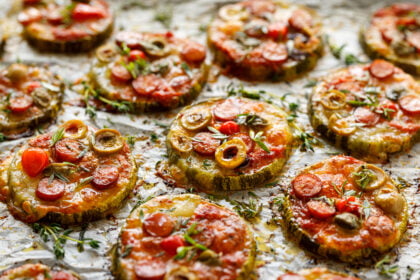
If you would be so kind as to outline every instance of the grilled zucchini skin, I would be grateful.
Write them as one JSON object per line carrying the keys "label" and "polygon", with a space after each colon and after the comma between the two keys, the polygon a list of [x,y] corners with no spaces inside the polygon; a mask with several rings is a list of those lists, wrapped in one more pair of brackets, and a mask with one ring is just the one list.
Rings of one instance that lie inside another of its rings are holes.
{"label": "grilled zucchini skin", "polygon": [[[257,250],[257,245],[252,231],[248,225],[246,231],[246,235],[251,241],[251,245],[248,251],[248,255],[246,260],[238,274],[235,280],[245,280],[249,279],[253,280],[256,279],[254,272]],[[130,276],[124,268],[121,261],[124,257],[123,256],[121,238],[119,238],[116,245],[111,249],[112,260],[111,271],[116,280],[131,280]],[[196,195],[188,194],[184,194],[182,195],[167,195],[159,197],[159,199],[164,198],[176,199],[179,201],[186,201],[191,200],[208,202]],[[133,210],[130,216],[138,217],[140,214],[140,212],[145,210],[144,204]],[[166,207],[162,207],[163,210]],[[124,226],[122,230],[124,230]],[[122,231],[120,235],[121,237]]]}
{"label": "grilled zucchini skin", "polygon": [[[5,271],[0,275],[0,279],[3,280],[26,279],[30,280],[31,279],[52,279],[50,275],[59,272],[63,271],[57,271],[51,270],[51,268],[43,264],[39,263],[31,264],[33,263],[28,263],[15,268],[10,269]],[[70,271],[64,271],[73,277],[70,279],[80,279],[80,276]]]}
{"label": "grilled zucchini skin", "polygon": [[[169,106],[149,98],[139,98],[134,102],[128,101],[131,105],[130,108],[130,112],[135,114],[149,112],[165,111],[186,105],[196,98],[200,93],[206,84],[210,66],[203,64],[200,69],[200,75],[195,80],[189,92],[178,97],[175,101],[170,103]],[[128,102],[126,100],[118,99],[114,96],[118,88],[113,86],[110,82],[107,74],[105,74],[106,64],[98,62],[93,65],[89,74],[89,80],[92,85],[100,94],[109,99],[121,102]]]}

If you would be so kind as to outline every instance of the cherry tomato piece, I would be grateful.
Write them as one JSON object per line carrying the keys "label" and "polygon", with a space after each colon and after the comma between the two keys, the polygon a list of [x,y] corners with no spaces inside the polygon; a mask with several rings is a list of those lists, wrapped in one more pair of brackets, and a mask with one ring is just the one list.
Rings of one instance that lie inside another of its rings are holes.
{"label": "cherry tomato piece", "polygon": [[33,92],[33,90],[42,86],[40,82],[36,81],[33,81],[26,84],[26,92],[29,94]]}
{"label": "cherry tomato piece", "polygon": [[180,247],[185,246],[185,242],[183,237],[179,235],[172,235],[162,240],[161,244],[160,245],[163,250],[168,254],[172,256],[177,254],[177,249]]}
{"label": "cherry tomato piece", "polygon": [[411,122],[395,121],[393,121],[389,123],[390,126],[398,129],[404,132],[411,133],[416,133],[419,129],[420,131],[420,124],[418,124]]}
{"label": "cherry tomato piece", "polygon": [[37,188],[36,191],[36,196],[41,199],[43,200],[50,201],[54,201],[60,198],[64,195],[65,191],[65,183],[60,180],[56,179],[53,179],[50,183],[50,178],[43,178],[39,183]]}
{"label": "cherry tomato piece", "polygon": [[274,40],[282,40],[286,38],[287,38],[288,31],[288,27],[286,23],[280,22],[276,22],[270,25],[269,25],[267,34],[268,36],[269,37]]}
{"label": "cherry tomato piece", "polygon": [[231,135],[240,131],[240,127],[236,122],[232,121],[227,121],[222,124],[219,129],[220,132],[226,135]]}
{"label": "cherry tomato piece", "polygon": [[138,280],[162,280],[164,277],[166,273],[166,263],[159,259],[143,259],[136,262],[134,268],[136,276]]}
{"label": "cherry tomato piece", "polygon": [[111,69],[111,73],[112,77],[121,82],[127,82],[131,80],[132,80],[132,76],[130,72],[122,65],[114,65]]}
{"label": "cherry tomato piece", "polygon": [[334,215],[336,211],[334,207],[327,204],[326,202],[318,200],[312,200],[307,203],[307,206],[310,214],[314,217],[320,219],[325,219],[330,217]]}
{"label": "cherry tomato piece", "polygon": [[182,58],[191,63],[199,63],[203,61],[205,59],[206,55],[206,51],[205,47],[201,44],[194,42],[189,42],[188,44],[184,45],[182,51],[181,49],[181,54]]}
{"label": "cherry tomato piece", "polygon": [[371,111],[370,109],[363,107],[359,107],[357,108],[356,108],[353,114],[357,122],[361,122],[365,124],[367,126],[372,126],[376,124],[380,119],[380,115],[376,113]]}
{"label": "cherry tomato piece", "polygon": [[105,165],[107,166],[101,166],[97,167],[93,174],[93,178],[92,183],[97,189],[105,189],[109,187],[118,181],[119,175],[119,171],[117,167],[113,166]]}
{"label": "cherry tomato piece", "polygon": [[143,51],[139,50],[131,50],[129,53],[128,60],[131,61],[135,61],[139,59],[145,59],[146,57],[145,53]]}
{"label": "cherry tomato piece", "polygon": [[294,11],[289,19],[289,24],[294,28],[298,30],[304,31],[311,27],[312,25],[312,17],[307,11],[300,9],[298,9]]}
{"label": "cherry tomato piece", "polygon": [[369,70],[371,74],[375,77],[379,79],[384,79],[392,76],[394,73],[395,68],[394,65],[384,60],[379,59],[375,59],[371,64]]}
{"label": "cherry tomato piece", "polygon": [[222,121],[226,121],[233,120],[240,114],[240,110],[234,100],[230,99],[227,99],[220,103],[219,103],[214,107],[213,112],[215,118]]}
{"label": "cherry tomato piece", "polygon": [[220,140],[214,138],[212,133],[206,132],[199,132],[201,133],[196,134],[192,142],[194,151],[202,155],[213,155],[220,144]]}
{"label": "cherry tomato piece", "polygon": [[78,3],[74,8],[72,12],[72,18],[77,21],[81,21],[93,19],[104,18],[106,15],[106,11],[102,8],[89,5],[88,4]]}
{"label": "cherry tomato piece", "polygon": [[56,143],[54,148],[55,156],[59,162],[76,162],[81,159],[80,156],[82,152],[85,148],[83,144],[78,141],[78,140],[70,138],[65,138],[61,140],[60,140]]}
{"label": "cherry tomato piece", "polygon": [[169,236],[172,232],[175,226],[175,224],[173,218],[169,216],[169,215],[162,212],[156,212],[147,216],[143,223],[143,229],[149,234],[153,236],[157,236],[164,237]]}
{"label": "cherry tomato piece", "polygon": [[319,193],[322,189],[322,182],[320,178],[314,174],[306,173],[307,174],[302,174],[296,177],[292,182],[292,186],[295,193],[297,197],[302,198],[309,198],[313,197]]}
{"label": "cherry tomato piece", "polygon": [[398,102],[402,110],[406,113],[410,115],[416,115],[420,114],[420,97],[419,95],[409,94],[411,95],[407,95],[399,99]]}
{"label": "cherry tomato piece", "polygon": [[48,22],[54,25],[58,25],[63,23],[63,16],[60,10],[54,10],[47,14],[47,18]]}
{"label": "cherry tomato piece", "polygon": [[32,106],[33,102],[33,100],[31,96],[27,95],[23,95],[21,96],[15,97],[10,99],[9,104],[9,109],[14,113],[22,113],[26,111]]}
{"label": "cherry tomato piece", "polygon": [[153,74],[149,74],[151,75],[142,75],[136,78],[132,83],[132,85],[137,94],[144,96],[147,96],[152,94],[159,89],[159,88],[163,82],[163,80],[157,76]]}
{"label": "cherry tomato piece", "polygon": [[29,148],[22,153],[21,160],[22,167],[26,174],[27,174],[31,177],[34,177],[41,173],[48,165],[49,163],[49,159],[48,154],[45,150],[38,148]]}
{"label": "cherry tomato piece", "polygon": [[293,273],[288,273],[283,275],[282,275],[278,278],[276,279],[279,280],[305,280],[306,278],[297,274]]}

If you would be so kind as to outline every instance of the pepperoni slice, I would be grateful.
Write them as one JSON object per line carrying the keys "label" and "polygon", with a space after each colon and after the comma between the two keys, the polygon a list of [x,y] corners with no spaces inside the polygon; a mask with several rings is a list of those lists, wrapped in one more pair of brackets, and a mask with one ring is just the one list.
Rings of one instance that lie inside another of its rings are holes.
{"label": "pepperoni slice", "polygon": [[193,149],[198,153],[202,155],[213,155],[220,144],[220,140],[214,138],[212,133],[206,132],[201,132],[197,134],[196,134],[194,138],[192,139]]}
{"label": "pepperoni slice", "polygon": [[370,73],[375,77],[379,79],[384,79],[389,77],[393,75],[395,69],[394,65],[384,60],[378,59],[372,62],[369,69]]}
{"label": "pepperoni slice", "polygon": [[135,273],[137,277],[136,279],[141,280],[159,280],[163,279],[166,273],[166,263],[159,259],[143,259],[141,260],[136,262],[134,267]]}
{"label": "pepperoni slice", "polygon": [[52,275],[52,280],[76,280],[76,278],[71,274],[67,272],[64,271],[60,271],[55,273]]}
{"label": "pepperoni slice", "polygon": [[233,120],[240,114],[240,110],[238,106],[234,101],[233,99],[227,99],[222,102],[214,106],[213,113],[216,119],[223,121],[226,121]]}
{"label": "pepperoni slice", "polygon": [[411,133],[416,133],[419,129],[420,131],[420,124],[416,124],[412,122],[395,121],[395,120],[389,123],[390,126],[398,129],[404,132]]}
{"label": "pepperoni slice", "polygon": [[268,42],[270,43],[266,43],[263,49],[263,53],[262,54],[265,59],[269,62],[278,63],[282,63],[288,60],[288,52],[285,44],[280,44],[272,42]]}
{"label": "pepperoni slice", "polygon": [[111,69],[111,71],[112,77],[121,82],[127,82],[133,79],[130,72],[122,65],[114,65]]}
{"label": "pepperoni slice", "polygon": [[312,25],[312,17],[307,11],[300,9],[298,9],[294,11],[289,19],[289,24],[293,27],[298,30],[304,31],[311,27]]}
{"label": "pepperoni slice", "polygon": [[182,58],[191,63],[199,63],[203,61],[205,59],[206,55],[206,50],[204,46],[203,45],[196,42],[189,42],[188,44],[184,45],[182,50],[181,53]]}
{"label": "pepperoni slice", "polygon": [[68,41],[78,40],[84,38],[89,35],[86,31],[80,29],[74,28],[69,28],[57,27],[52,29],[52,32],[55,38],[55,39],[59,40]]}
{"label": "pepperoni slice", "polygon": [[240,139],[246,144],[247,148],[247,153],[251,151],[252,151],[255,146],[255,143],[250,137],[247,133],[238,133],[231,135],[228,139],[230,140],[236,138]]}
{"label": "pepperoni slice", "polygon": [[101,7],[92,6],[87,4],[79,3],[74,7],[74,8],[72,12],[72,18],[77,21],[81,21],[93,19],[97,19],[106,17],[106,11]]}
{"label": "pepperoni slice", "polygon": [[286,38],[287,38],[288,31],[288,27],[286,23],[284,22],[276,22],[270,25],[269,24],[267,35],[272,39],[276,41],[278,40],[282,40]]}
{"label": "pepperoni slice", "polygon": [[109,187],[118,181],[119,175],[119,171],[117,167],[113,166],[105,165],[107,166],[100,166],[94,171],[93,176],[92,184],[98,189],[105,189]]}
{"label": "pepperoni slice", "polygon": [[420,31],[415,31],[417,32],[412,32],[407,35],[407,39],[408,43],[417,49],[417,52],[420,52]]}
{"label": "pepperoni slice", "polygon": [[151,214],[147,216],[143,223],[143,229],[149,234],[153,236],[156,236],[165,237],[170,235],[174,229],[175,225],[173,218],[169,216],[169,215],[162,212],[157,212]]}
{"label": "pepperoni slice", "polygon": [[29,94],[33,92],[36,88],[38,88],[42,86],[40,82],[36,81],[30,81],[32,82],[28,82],[25,86],[25,92]]}
{"label": "pepperoni slice", "polygon": [[42,19],[42,15],[39,9],[32,7],[25,10],[18,15],[18,21],[23,25],[28,25],[34,22],[36,22]]}
{"label": "pepperoni slice", "polygon": [[371,111],[370,109],[363,107],[357,107],[354,112],[354,116],[357,122],[361,122],[365,124],[367,126],[372,126],[376,124],[380,119],[380,115],[376,113]]}
{"label": "pepperoni slice", "polygon": [[307,206],[310,214],[314,217],[320,219],[325,219],[330,217],[334,215],[336,211],[334,207],[327,204],[326,202],[318,200],[312,200],[307,203]]}
{"label": "pepperoni slice", "polygon": [[78,141],[78,140],[70,138],[64,138],[56,143],[55,146],[55,156],[59,162],[75,162],[79,160],[80,159],[79,157],[82,152],[85,148],[83,144]]}
{"label": "pepperoni slice", "polygon": [[173,235],[168,237],[163,240],[162,241],[160,245],[163,250],[170,255],[176,255],[177,253],[177,249],[180,247],[185,246],[185,243],[184,238],[179,235]]}
{"label": "pepperoni slice", "polygon": [[23,170],[31,177],[34,177],[41,173],[49,163],[49,159],[48,154],[45,150],[38,148],[29,148],[22,153],[21,162]]}
{"label": "pepperoni slice", "polygon": [[279,280],[305,280],[306,278],[300,275],[293,273],[288,273],[283,275],[282,275],[278,278],[276,279]]}
{"label": "pepperoni slice", "polygon": [[33,100],[31,96],[27,95],[24,95],[16,97],[10,99],[9,108],[13,113],[22,113],[26,111],[32,106],[33,102]]}
{"label": "pepperoni slice", "polygon": [[47,14],[47,18],[48,22],[54,25],[58,25],[62,23],[63,23],[63,16],[60,10],[58,9],[54,9],[56,10],[51,11]]}
{"label": "pepperoni slice", "polygon": [[36,196],[41,199],[43,200],[50,201],[54,201],[60,198],[64,195],[65,189],[65,183],[60,180],[56,179],[52,179],[51,183],[49,178],[43,178],[39,183],[37,188],[36,191]]}
{"label": "pepperoni slice", "polygon": [[153,74],[149,74],[151,75],[146,75],[144,76],[142,75],[136,78],[132,83],[132,85],[134,89],[139,95],[148,96],[152,94],[156,91],[157,91],[160,86],[163,82],[163,80],[157,76]]}
{"label": "pepperoni slice", "polygon": [[374,236],[389,236],[394,233],[396,229],[393,220],[387,216],[383,215],[379,216],[370,216],[365,223],[365,225],[367,228],[370,234]]}
{"label": "pepperoni slice", "polygon": [[127,31],[123,31],[125,32],[121,32],[117,33],[116,38],[116,43],[119,45],[126,44],[128,48],[132,49],[141,47],[141,43],[143,40],[143,35],[139,33]]}
{"label": "pepperoni slice", "polygon": [[322,189],[322,182],[319,177],[313,174],[307,173],[306,174],[302,174],[296,177],[292,182],[292,186],[295,193],[297,197],[302,198],[309,198],[313,197],[319,193]]}

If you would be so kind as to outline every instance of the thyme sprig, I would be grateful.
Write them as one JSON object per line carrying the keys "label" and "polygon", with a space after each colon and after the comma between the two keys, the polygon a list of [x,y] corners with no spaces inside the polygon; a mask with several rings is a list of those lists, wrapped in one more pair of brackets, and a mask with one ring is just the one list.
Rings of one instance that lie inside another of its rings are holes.
{"label": "thyme sprig", "polygon": [[84,89],[84,93],[86,106],[86,114],[90,116],[88,117],[94,118],[96,115],[96,108],[90,105],[89,104],[89,98],[92,97],[108,105],[109,105],[118,111],[118,112],[125,113],[132,111],[132,105],[130,102],[126,101],[117,101],[108,99],[102,96],[91,86],[85,82],[83,82]]}
{"label": "thyme sprig", "polygon": [[250,129],[249,134],[251,139],[266,152],[269,153],[270,153],[270,150],[264,142],[263,137],[264,137],[263,134],[265,132],[261,131],[260,131],[256,133],[255,134],[254,130]]}
{"label": "thyme sprig", "polygon": [[346,44],[339,46],[335,44],[331,43],[331,42],[327,36],[327,42],[330,50],[332,54],[335,58],[340,60],[343,59],[345,64],[349,65],[357,63],[363,63],[363,61],[359,59],[356,55],[349,53],[345,53],[344,51],[347,46]]}
{"label": "thyme sprig", "polygon": [[356,183],[363,189],[361,190],[365,190],[367,186],[371,183],[372,183],[375,178],[374,172],[368,168],[364,165],[362,165],[360,170],[361,171],[352,173],[352,174],[355,178]]}
{"label": "thyme sprig", "polygon": [[64,137],[64,128],[59,128],[52,136],[51,138],[51,142],[50,146],[52,147],[53,146]]}
{"label": "thyme sprig", "polygon": [[[207,128],[209,131],[213,133],[212,136],[212,137],[216,139],[223,140],[227,139],[229,136],[222,133],[218,130],[215,128],[208,126]],[[200,141],[199,139],[198,141]]]}
{"label": "thyme sprig", "polygon": [[399,266],[396,264],[392,264],[392,260],[390,256],[391,255],[386,255],[385,257],[380,260],[375,264],[375,268],[378,272],[380,274],[387,277],[392,277],[392,274],[396,273],[399,269]]}
{"label": "thyme sprig", "polygon": [[186,231],[183,236],[185,241],[191,245],[189,246],[182,246],[178,248],[177,253],[174,257],[175,261],[176,260],[184,259],[187,255],[190,255],[190,259],[196,254],[195,250],[199,250],[204,251],[209,250],[207,247],[202,244],[201,244],[195,240],[192,236],[197,234],[201,232],[195,227],[197,227],[197,223],[193,223]]}
{"label": "thyme sprig", "polygon": [[39,234],[41,238],[44,242],[48,242],[51,240],[53,243],[53,250],[54,254],[57,259],[61,259],[65,257],[65,250],[64,246],[68,240],[77,243],[78,249],[80,253],[84,248],[83,246],[87,244],[94,249],[98,249],[100,246],[100,241],[89,238],[84,238],[84,233],[79,236],[79,240],[69,236],[69,234],[74,231],[70,229],[65,229],[61,227],[61,225],[55,223],[48,225],[43,224],[39,223],[34,223],[32,226],[34,231]]}
{"label": "thyme sprig", "polygon": [[250,220],[260,215],[260,214],[262,210],[262,204],[257,202],[254,198],[250,198],[248,203],[246,202],[239,201],[235,200],[227,200],[234,205],[233,209],[241,216],[246,219]]}

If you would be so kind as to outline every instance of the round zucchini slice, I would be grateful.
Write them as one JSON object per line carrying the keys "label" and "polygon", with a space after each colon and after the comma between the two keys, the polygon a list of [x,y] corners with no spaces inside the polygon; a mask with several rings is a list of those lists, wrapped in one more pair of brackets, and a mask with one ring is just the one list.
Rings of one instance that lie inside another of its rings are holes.
{"label": "round zucchini slice", "polygon": [[158,280],[169,279],[198,279],[202,280],[215,279],[245,280],[250,278],[255,265],[256,244],[252,233],[245,221],[232,211],[209,202],[196,195],[185,194],[177,195],[159,196],[147,202],[134,210],[127,219],[125,225],[122,230],[116,247],[113,253],[113,267],[112,271],[116,279],[126,280],[133,279],[154,279]]}
{"label": "round zucchini slice", "polygon": [[[122,202],[133,189],[137,176],[137,168],[128,145],[118,132],[112,131],[115,149],[111,148],[111,143],[107,143],[106,152],[93,148],[91,140],[100,130],[95,133],[95,129],[75,120],[70,120],[53,132],[41,135],[31,139],[14,156],[7,170],[8,177],[7,188],[2,190],[7,193],[7,201],[10,212],[20,219],[26,222],[33,222],[41,220],[68,224],[86,222],[101,218],[119,208]],[[74,124],[79,128],[88,129],[84,136],[75,130]],[[78,135],[75,139],[74,135]]]}
{"label": "round zucchini slice", "polygon": [[32,133],[31,129],[55,117],[60,107],[64,89],[64,85],[61,79],[43,67],[15,63],[0,69],[0,132],[8,139],[15,139],[21,137],[28,136]]}
{"label": "round zucchini slice", "polygon": [[44,280],[48,279],[55,280],[63,279],[72,280],[78,280],[81,278],[73,272],[65,270],[56,270],[42,264],[38,263],[36,264],[25,264],[21,266],[4,271],[0,276],[0,280],[17,280],[21,279],[34,280]]}
{"label": "round zucchini slice", "polygon": [[[211,99],[185,108],[177,115],[170,128],[167,138],[167,146],[170,164],[175,165],[193,183],[200,189],[204,191],[239,190],[253,188],[261,185],[277,176],[287,160],[291,149],[293,138],[284,113],[279,109],[264,102],[243,98],[233,97],[226,99]],[[205,125],[195,128],[205,120]],[[189,120],[186,126],[185,118]]]}
{"label": "round zucchini slice", "polygon": [[326,269],[328,268],[318,267],[314,267],[316,268],[306,269],[302,270],[297,273],[287,273],[283,275],[276,279],[279,280],[360,280],[360,278],[355,277],[347,275],[347,274],[337,272]]}
{"label": "round zucchini slice", "polygon": [[291,183],[288,191],[289,195],[284,199],[283,215],[291,236],[300,245],[313,253],[337,259],[346,262],[356,262],[365,260],[372,255],[384,253],[394,247],[401,239],[403,234],[406,230],[408,217],[408,207],[405,199],[392,179],[382,170],[375,166],[348,156],[336,156],[315,164],[303,170]]}
{"label": "round zucchini slice", "polygon": [[116,43],[105,45],[97,49],[96,56],[97,58],[91,68],[90,75],[90,82],[100,97],[113,101],[128,103],[129,110],[133,113],[139,113],[160,110],[166,110],[184,105],[196,97],[201,91],[207,79],[208,67],[204,62],[206,55],[206,50],[204,46],[191,40],[176,38],[170,33],[163,34],[149,33],[119,32],[116,37]]}
{"label": "round zucchini slice", "polygon": [[348,150],[354,156],[370,162],[386,162],[390,154],[408,151],[420,138],[420,86],[412,77],[390,63],[386,61],[377,59],[370,64],[362,65],[356,65],[333,72],[321,79],[319,83],[314,87],[309,103],[310,120],[315,130],[322,134],[337,146]]}
{"label": "round zucchini slice", "polygon": [[92,0],[84,1],[68,0],[59,2],[49,0],[25,6],[23,11],[18,15],[18,19],[23,27],[23,34],[29,44],[41,51],[50,52],[85,52],[92,49],[111,35],[113,28],[113,17],[107,2],[103,0]]}
{"label": "round zucchini slice", "polygon": [[420,23],[419,19],[420,11],[420,5],[412,3],[396,3],[380,9],[373,14],[369,25],[361,29],[360,34],[360,42],[366,53],[372,58],[378,58],[385,59],[400,67],[409,73],[415,75],[420,75]]}
{"label": "round zucchini slice", "polygon": [[321,31],[321,22],[315,12],[304,6],[296,5],[286,5],[278,1],[266,0],[260,1],[248,0],[237,3],[229,4],[221,7],[216,17],[208,28],[208,40],[215,54],[215,61],[221,65],[227,72],[246,80],[292,80],[310,69],[314,68],[323,51],[323,45]]}

